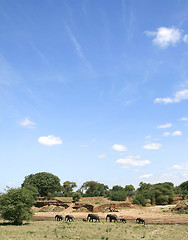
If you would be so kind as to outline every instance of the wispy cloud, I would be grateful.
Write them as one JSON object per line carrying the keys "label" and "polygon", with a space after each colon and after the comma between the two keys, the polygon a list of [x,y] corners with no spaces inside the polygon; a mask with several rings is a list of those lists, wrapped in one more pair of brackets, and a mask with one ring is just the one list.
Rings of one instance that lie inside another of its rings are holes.
{"label": "wispy cloud", "polygon": [[177,164],[173,165],[170,169],[177,170],[188,170],[188,163],[183,163],[181,164]]}
{"label": "wispy cloud", "polygon": [[38,142],[44,145],[49,146],[62,144],[62,141],[60,137],[52,136],[54,135],[50,135],[48,136],[43,136],[38,138]]}
{"label": "wispy cloud", "polygon": [[170,132],[164,132],[163,135],[164,136],[166,137],[170,135]]}
{"label": "wispy cloud", "polygon": [[183,117],[179,120],[182,121],[188,121],[188,117]]}
{"label": "wispy cloud", "polygon": [[150,135],[145,136],[146,139],[149,139],[153,137]]}
{"label": "wispy cloud", "polygon": [[168,97],[164,98],[156,98],[154,101],[154,103],[162,103],[166,104],[171,103],[177,103],[188,99],[188,89],[183,89],[185,90],[177,91],[175,94],[173,98]]}
{"label": "wispy cloud", "polygon": [[31,41],[31,45],[33,49],[41,59],[43,62],[44,63],[49,67],[50,67],[50,64],[47,58],[43,52],[32,42]]}
{"label": "wispy cloud", "polygon": [[173,46],[177,44],[181,40],[181,36],[182,30],[179,29],[174,27],[169,28],[165,27],[161,27],[156,30],[158,31],[145,31],[145,34],[148,36],[154,37],[152,41],[153,43],[154,44],[164,49],[171,45]]}
{"label": "wispy cloud", "polygon": [[144,145],[144,149],[151,150],[157,150],[161,148],[162,146],[162,144],[158,143],[152,143]]}
{"label": "wispy cloud", "polygon": [[161,125],[156,128],[162,129],[167,128],[171,128],[172,127],[172,123],[166,123],[168,124]]}
{"label": "wispy cloud", "polygon": [[186,43],[188,43],[188,34],[186,34],[185,36],[184,34],[183,41]]}
{"label": "wispy cloud", "polygon": [[106,154],[101,154],[97,156],[98,158],[102,159],[106,158]]}
{"label": "wispy cloud", "polygon": [[27,128],[34,129],[36,124],[34,124],[36,123],[31,121],[31,120],[28,119],[30,118],[26,118],[18,124],[20,124],[20,125]]}
{"label": "wispy cloud", "polygon": [[86,144],[82,144],[84,145],[80,145],[80,148],[88,148],[88,145]]}
{"label": "wispy cloud", "polygon": [[163,136],[167,137],[168,136],[181,136],[182,134],[183,133],[179,130],[177,130],[172,133],[168,132],[164,132],[163,135]]}
{"label": "wispy cloud", "polygon": [[64,23],[69,35],[72,42],[76,50],[77,54],[81,60],[82,60],[86,67],[90,69],[92,68],[90,64],[86,58],[82,50],[82,48],[77,39],[70,28],[66,23]]}
{"label": "wispy cloud", "polygon": [[145,179],[149,178],[153,176],[153,174],[146,174],[139,177],[140,178],[144,178]]}
{"label": "wispy cloud", "polygon": [[20,76],[16,73],[11,64],[4,56],[0,54],[0,85],[4,85],[6,87],[10,87],[13,83],[15,86],[16,82],[20,81]]}
{"label": "wispy cloud", "polygon": [[128,148],[122,145],[116,144],[115,143],[112,147],[114,150],[122,152],[123,151],[128,151]]}
{"label": "wispy cloud", "polygon": [[128,168],[133,166],[134,167],[142,166],[147,165],[152,163],[148,160],[137,160],[141,158],[141,157],[137,155],[135,156],[129,155],[131,156],[124,157],[126,158],[121,158],[117,160],[116,159],[116,163],[121,164],[122,166],[122,168]]}

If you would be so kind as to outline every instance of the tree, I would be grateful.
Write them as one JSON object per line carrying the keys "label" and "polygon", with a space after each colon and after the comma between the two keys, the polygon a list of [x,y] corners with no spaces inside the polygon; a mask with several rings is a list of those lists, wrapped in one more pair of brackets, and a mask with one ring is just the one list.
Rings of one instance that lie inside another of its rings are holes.
{"label": "tree", "polygon": [[143,194],[139,192],[138,192],[133,200],[133,203],[136,204],[144,206],[147,204],[147,200]]}
{"label": "tree", "polygon": [[181,183],[178,188],[178,190],[179,188],[181,195],[182,193],[183,199],[187,196],[188,196],[188,181],[184,181],[186,182]]}
{"label": "tree", "polygon": [[39,196],[38,188],[32,185],[27,185],[24,187],[22,187],[31,191],[34,197],[35,198]]}
{"label": "tree", "polygon": [[25,179],[22,185],[22,188],[27,188],[32,185],[32,186],[36,187],[41,197],[47,196],[56,192],[62,191],[61,190],[62,188],[60,183],[60,179],[56,176],[50,173],[46,172],[38,172],[40,173],[32,174],[31,174],[25,177]]}
{"label": "tree", "polygon": [[24,188],[7,188],[6,193],[1,194],[0,197],[0,210],[1,216],[6,220],[10,220],[13,224],[17,225],[21,225],[23,222],[23,220],[28,220],[31,218],[32,214],[31,210],[30,210],[33,205],[34,201],[33,193],[29,190]]}
{"label": "tree", "polygon": [[80,189],[79,191],[84,195],[88,197],[101,196],[105,196],[107,194],[108,186],[101,183],[99,183],[95,181],[88,181],[84,183],[83,184]]}
{"label": "tree", "polygon": [[116,185],[112,187],[113,188],[109,190],[108,195],[108,199],[114,201],[124,201],[126,199],[127,195],[127,193],[123,187],[118,185]]}
{"label": "tree", "polygon": [[153,191],[155,196],[155,200],[156,204],[164,205],[169,204],[171,204],[173,202],[174,194],[175,196],[174,191],[174,187],[173,183],[167,182],[162,183],[154,184],[151,188]]}
{"label": "tree", "polygon": [[110,189],[108,198],[113,201],[125,201],[125,200],[127,196],[127,194],[125,190],[121,190],[115,191],[111,190]]}
{"label": "tree", "polygon": [[125,187],[125,191],[126,191],[128,196],[130,197],[134,195],[135,193],[135,189],[133,185],[126,185]]}
{"label": "tree", "polygon": [[82,195],[78,192],[74,192],[76,193],[73,193],[73,200],[74,202],[78,202],[80,200],[81,196]]}
{"label": "tree", "polygon": [[123,191],[124,189],[122,186],[116,185],[112,187],[112,191]]}
{"label": "tree", "polygon": [[64,181],[62,188],[64,198],[65,197],[71,197],[73,193],[73,188],[77,187],[77,184],[74,182],[66,181],[65,183]]}

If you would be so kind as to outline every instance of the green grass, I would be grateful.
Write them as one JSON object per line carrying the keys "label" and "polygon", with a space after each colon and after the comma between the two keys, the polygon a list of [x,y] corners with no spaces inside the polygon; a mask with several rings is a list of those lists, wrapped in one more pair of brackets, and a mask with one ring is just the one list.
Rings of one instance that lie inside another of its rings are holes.
{"label": "green grass", "polygon": [[14,239],[23,240],[30,240],[37,239],[35,240],[47,239],[51,240],[58,239],[76,239],[85,240],[90,239],[97,240],[101,239],[110,240],[129,240],[133,239],[137,240],[142,238],[152,240],[152,239],[161,240],[171,240],[188,239],[188,226],[184,225],[154,225],[152,224],[144,226],[142,225],[130,223],[122,224],[124,223],[107,223],[103,221],[99,223],[91,223],[85,222],[85,223],[80,220],[76,220],[75,222],[66,222],[44,221],[35,221],[21,226],[7,225],[0,221],[0,240],[10,240]]}

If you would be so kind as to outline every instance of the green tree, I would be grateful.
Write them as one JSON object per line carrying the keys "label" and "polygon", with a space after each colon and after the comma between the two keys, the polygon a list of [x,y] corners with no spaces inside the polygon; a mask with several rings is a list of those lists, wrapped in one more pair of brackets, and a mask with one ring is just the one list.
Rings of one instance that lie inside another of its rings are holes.
{"label": "green tree", "polygon": [[65,183],[64,181],[62,188],[63,196],[66,197],[71,197],[73,194],[73,188],[77,187],[77,184],[74,182],[66,181]]}
{"label": "green tree", "polygon": [[32,185],[27,185],[24,187],[22,187],[31,191],[34,197],[35,198],[39,196],[38,188]]}
{"label": "green tree", "polygon": [[23,223],[23,220],[28,220],[31,218],[32,214],[31,210],[30,210],[33,205],[34,201],[33,193],[29,190],[24,188],[7,188],[6,193],[1,194],[0,197],[0,212],[3,219],[11,221],[13,224],[20,225]]}
{"label": "green tree", "polygon": [[73,193],[73,200],[74,202],[78,202],[80,200],[81,196],[82,195],[78,192],[74,192],[76,193]]}
{"label": "green tree", "polygon": [[114,191],[123,191],[124,189],[122,186],[116,185],[114,186],[113,186],[111,190]]}
{"label": "green tree", "polygon": [[125,200],[127,196],[127,192],[124,190],[119,190],[115,191],[111,190],[109,192],[108,198],[113,201],[125,201]]}
{"label": "green tree", "polygon": [[60,179],[56,176],[50,173],[46,172],[38,172],[40,173],[32,174],[26,176],[24,181],[22,184],[22,188],[27,188],[31,186],[31,185],[37,188],[38,192],[41,197],[45,196],[49,196],[51,193],[51,195],[62,190],[61,184],[60,183]]}
{"label": "green tree", "polygon": [[126,193],[127,191],[127,196],[131,197],[134,196],[135,192],[135,189],[133,185],[126,185],[125,188]]}
{"label": "green tree", "polygon": [[144,206],[147,204],[147,199],[146,198],[142,193],[138,192],[133,200],[133,203],[136,204]]}
{"label": "green tree", "polygon": [[188,197],[188,181],[184,181],[186,182],[181,183],[178,188],[184,199],[187,195]]}
{"label": "green tree", "polygon": [[95,181],[88,181],[84,183],[83,184],[80,189],[79,191],[81,192],[83,196],[91,197],[98,196],[106,196],[108,190],[108,186],[101,183],[99,183]]}
{"label": "green tree", "polygon": [[156,204],[161,205],[171,204],[173,202],[174,194],[175,196],[174,191],[174,187],[173,183],[167,182],[162,183],[154,184],[151,188],[154,193],[155,197],[155,200]]}

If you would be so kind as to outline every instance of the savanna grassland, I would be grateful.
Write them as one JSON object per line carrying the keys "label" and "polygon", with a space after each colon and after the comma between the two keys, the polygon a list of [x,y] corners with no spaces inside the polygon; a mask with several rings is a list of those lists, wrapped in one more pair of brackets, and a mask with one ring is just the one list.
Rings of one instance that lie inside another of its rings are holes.
{"label": "savanna grassland", "polygon": [[10,240],[14,239],[25,240],[30,240],[37,239],[35,240],[48,239],[52,240],[55,239],[78,239],[82,240],[93,239],[100,240],[98,239],[114,240],[147,239],[160,239],[171,240],[188,239],[188,225],[179,225],[175,224],[167,225],[154,224],[142,225],[130,222],[126,223],[107,223],[103,220],[99,223],[82,222],[82,220],[77,220],[74,222],[56,222],[53,220],[43,221],[32,221],[23,225],[19,226],[10,225],[0,222],[0,240]]}

